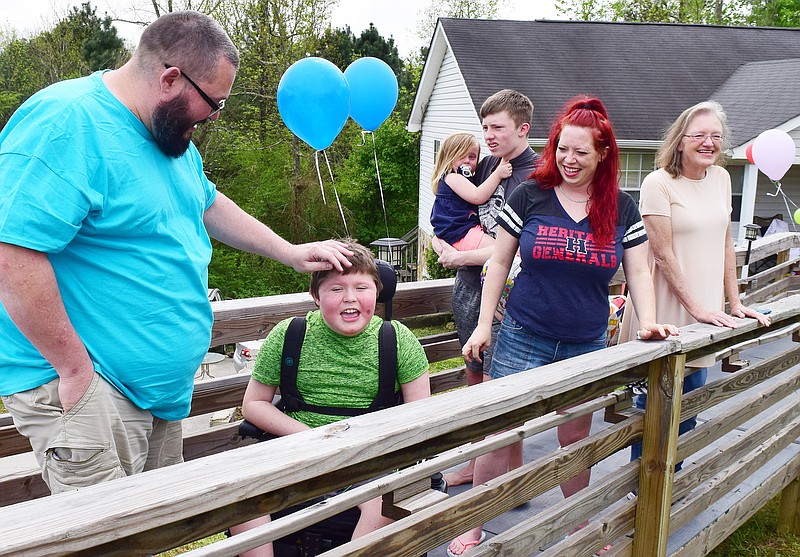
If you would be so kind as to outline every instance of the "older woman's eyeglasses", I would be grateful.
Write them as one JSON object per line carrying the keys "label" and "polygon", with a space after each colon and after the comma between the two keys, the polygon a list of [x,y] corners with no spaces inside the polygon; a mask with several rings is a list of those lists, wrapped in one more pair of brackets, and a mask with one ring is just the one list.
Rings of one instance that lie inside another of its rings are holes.
{"label": "older woman's eyeglasses", "polygon": [[715,143],[720,143],[724,138],[724,136],[720,134],[706,134],[699,133],[695,134],[684,134],[684,137],[690,138],[693,141],[698,142],[702,142],[709,138]]}
{"label": "older woman's eyeglasses", "polygon": [[[225,106],[226,99],[223,99],[218,102],[216,102],[208,95],[184,72],[178,68],[181,74],[195,89],[207,104],[211,107],[212,111],[207,118],[211,118],[219,113]],[[170,69],[168,68],[174,67],[168,64],[164,64],[165,68]]]}

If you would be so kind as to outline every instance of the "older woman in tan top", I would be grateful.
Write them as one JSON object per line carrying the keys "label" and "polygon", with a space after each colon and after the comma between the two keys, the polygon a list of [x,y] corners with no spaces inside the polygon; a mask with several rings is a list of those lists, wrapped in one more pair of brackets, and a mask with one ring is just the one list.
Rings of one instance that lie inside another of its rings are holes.
{"label": "older woman in tan top", "polygon": [[[728,133],[725,113],[717,102],[703,102],[686,109],[671,126],[657,155],[659,169],[646,176],[641,187],[640,210],[649,240],[649,259],[656,297],[657,321],[683,326],[698,322],[733,328],[737,326],[735,318],[755,318],[764,326],[769,326],[769,318],[742,304],[738,294],[734,247],[731,234],[731,180],[727,171],[719,165]],[[688,362],[683,393],[688,392],[705,384],[707,367],[714,364],[714,356]],[[629,339],[638,326],[633,308],[629,307],[625,314],[620,339]],[[681,434],[694,428],[697,420],[692,418],[682,423],[679,430]],[[632,459],[641,457],[641,444],[632,446]],[[636,402],[638,408],[645,408],[646,396],[638,396]],[[730,305],[728,315],[724,311],[726,297]]]}

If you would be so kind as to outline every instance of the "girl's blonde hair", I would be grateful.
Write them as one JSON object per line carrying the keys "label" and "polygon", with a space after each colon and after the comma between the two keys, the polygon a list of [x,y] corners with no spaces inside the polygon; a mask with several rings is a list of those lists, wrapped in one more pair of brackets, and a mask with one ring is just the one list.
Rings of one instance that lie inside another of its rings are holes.
{"label": "girl's blonde hair", "polygon": [[432,190],[435,196],[438,191],[439,182],[442,177],[449,173],[455,161],[467,154],[473,148],[477,148],[480,152],[480,145],[478,139],[472,134],[465,132],[458,132],[452,134],[443,140],[438,153],[432,176]]}

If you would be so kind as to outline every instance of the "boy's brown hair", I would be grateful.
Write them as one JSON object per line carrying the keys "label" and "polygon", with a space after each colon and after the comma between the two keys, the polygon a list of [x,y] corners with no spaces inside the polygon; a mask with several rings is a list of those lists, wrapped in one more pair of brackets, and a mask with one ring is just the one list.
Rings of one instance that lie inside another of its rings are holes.
{"label": "boy's brown hair", "polygon": [[340,273],[338,270],[334,269],[323,271],[316,271],[312,272],[310,282],[310,293],[315,299],[319,299],[319,288],[323,281],[333,274],[341,274],[345,275],[353,273],[361,273],[366,274],[373,278],[377,288],[378,296],[381,292],[383,287],[377,267],[374,254],[367,248],[359,244],[354,240],[350,238],[338,239],[354,254],[347,259],[353,264],[349,267],[344,267],[344,271]]}
{"label": "boy's brown hair", "polygon": [[517,91],[510,89],[504,89],[492,95],[485,100],[480,109],[480,117],[482,121],[487,116],[506,111],[517,126],[518,127],[526,123],[531,126],[534,107],[532,101],[525,95]]}

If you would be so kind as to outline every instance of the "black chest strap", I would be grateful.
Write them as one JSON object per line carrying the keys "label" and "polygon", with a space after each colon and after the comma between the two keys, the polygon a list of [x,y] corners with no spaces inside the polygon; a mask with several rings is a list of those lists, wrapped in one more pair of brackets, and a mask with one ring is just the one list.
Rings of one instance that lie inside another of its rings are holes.
{"label": "black chest strap", "polygon": [[351,417],[398,405],[402,402],[401,394],[394,392],[397,376],[397,345],[396,332],[390,321],[384,321],[379,332],[379,366],[378,393],[368,408],[355,408],[313,405],[305,402],[297,387],[297,377],[300,355],[306,329],[306,319],[302,317],[294,317],[290,323],[285,334],[281,358],[280,386],[282,410],[289,412],[306,411],[330,415]]}

